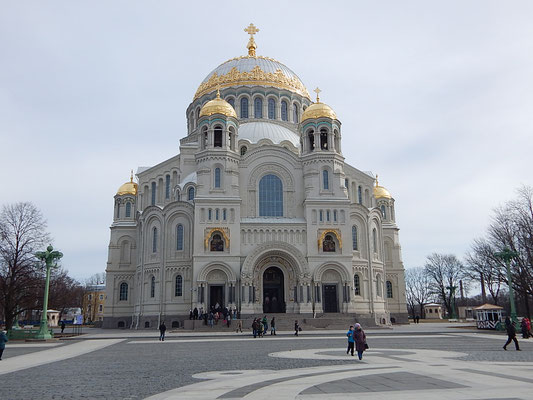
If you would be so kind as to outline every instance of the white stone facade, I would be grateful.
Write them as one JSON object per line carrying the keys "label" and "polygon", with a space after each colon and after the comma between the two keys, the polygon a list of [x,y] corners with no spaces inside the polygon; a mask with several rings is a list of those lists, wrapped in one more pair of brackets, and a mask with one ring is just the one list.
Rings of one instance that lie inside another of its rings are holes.
{"label": "white stone facade", "polygon": [[[266,312],[285,312],[307,314],[328,312],[349,313],[383,323],[407,321],[404,275],[392,197],[375,197],[375,179],[373,175],[346,164],[341,149],[341,122],[326,115],[301,121],[305,110],[312,104],[307,96],[277,85],[237,83],[220,89],[221,97],[233,105],[238,117],[216,114],[200,116],[202,106],[215,97],[216,89],[197,98],[187,108],[188,134],[180,140],[179,154],[152,167],[137,169],[138,193],[116,194],[107,268],[107,296],[104,327],[154,327],[164,318],[168,326],[178,326],[194,307],[207,309],[216,303],[238,309],[242,315],[257,315]],[[249,68],[255,57],[244,57],[242,68]]]}

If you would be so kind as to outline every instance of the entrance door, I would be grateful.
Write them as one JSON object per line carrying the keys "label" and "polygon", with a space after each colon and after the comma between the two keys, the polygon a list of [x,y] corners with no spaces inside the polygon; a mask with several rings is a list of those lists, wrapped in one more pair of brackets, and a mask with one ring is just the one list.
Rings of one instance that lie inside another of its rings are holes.
{"label": "entrance door", "polygon": [[263,273],[263,312],[268,313],[285,313],[284,290],[284,278],[283,273],[278,267],[270,267]]}
{"label": "entrance door", "polygon": [[217,303],[219,308],[223,308],[224,306],[224,286],[222,285],[210,285],[209,288],[209,307],[217,308]]}
{"label": "entrance door", "polygon": [[338,312],[337,285],[323,285],[324,294],[323,292],[324,308],[324,312],[334,313]]}

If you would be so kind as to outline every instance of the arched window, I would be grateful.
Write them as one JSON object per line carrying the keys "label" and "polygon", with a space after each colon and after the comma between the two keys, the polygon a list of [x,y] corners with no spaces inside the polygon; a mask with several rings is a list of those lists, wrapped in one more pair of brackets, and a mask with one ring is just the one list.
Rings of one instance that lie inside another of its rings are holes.
{"label": "arched window", "polygon": [[220,233],[216,233],[212,235],[210,246],[210,251],[224,251],[224,241]]}
{"label": "arched window", "polygon": [[213,143],[214,147],[222,147],[222,128],[218,126],[214,128],[214,141]]}
{"label": "arched window", "polygon": [[194,187],[190,187],[188,190],[188,200],[190,201],[194,200],[195,194],[195,192]]}
{"label": "arched window", "polygon": [[348,190],[349,186],[349,182],[348,178],[345,178],[344,184],[345,182],[345,186]]}
{"label": "arched window", "polygon": [[201,135],[202,141],[202,149],[206,149],[208,144],[208,135],[207,128],[205,125],[202,129],[202,137]]}
{"label": "arched window", "polygon": [[281,104],[281,119],[284,121],[288,121],[288,105],[286,101],[282,101]]}
{"label": "arched window", "polygon": [[220,168],[216,167],[214,173],[214,187],[216,188],[220,188],[221,186],[221,172]]}
{"label": "arched window", "polygon": [[121,203],[117,202],[116,211],[116,218],[120,218],[120,204]]}
{"label": "arched window", "polygon": [[263,104],[262,100],[260,97],[256,97],[254,101],[254,117],[257,118],[262,118],[263,116],[262,112]]}
{"label": "arched window", "polygon": [[322,150],[327,150],[328,148],[328,134],[326,129],[321,129],[320,132],[320,146]]}
{"label": "arched window", "polygon": [[293,105],[293,121],[294,123],[298,123],[299,121],[299,115],[298,106],[295,102]]}
{"label": "arched window", "polygon": [[314,131],[312,130],[310,130],[307,135],[308,136],[309,146],[309,151],[313,151],[315,149],[314,136]]}
{"label": "arched window", "polygon": [[170,199],[170,181],[171,183],[170,175],[166,175],[165,186],[165,197],[166,199]]}
{"label": "arched window", "polygon": [[270,174],[262,177],[259,183],[259,216],[283,216],[283,187],[281,179],[275,175]]}
{"label": "arched window", "polygon": [[157,252],[158,240],[158,232],[156,227],[154,227],[153,230],[153,236],[152,249],[153,253]]}
{"label": "arched window", "polygon": [[393,297],[393,287],[391,282],[390,281],[386,281],[386,294],[387,298],[392,299]]}
{"label": "arched window", "polygon": [[327,170],[323,170],[323,189],[325,190],[329,190],[329,175]]}
{"label": "arched window", "polygon": [[227,101],[232,107],[233,108],[235,109],[235,99],[232,97],[227,100]]}
{"label": "arched window", "polygon": [[241,98],[240,105],[241,111],[240,109],[241,117],[242,118],[248,118],[249,114],[248,113],[248,100],[246,97],[242,97],[244,98]]}
{"label": "arched window", "polygon": [[208,220],[212,220],[212,209],[208,209]]}
{"label": "arched window", "polygon": [[157,183],[153,182],[151,184],[151,205],[155,205],[156,201],[156,184]]}
{"label": "arched window", "polygon": [[268,100],[268,118],[271,119],[275,119],[275,100],[271,98],[269,99]]}
{"label": "arched window", "polygon": [[353,225],[352,228],[352,248],[354,251],[358,250],[358,239],[357,226]]}
{"label": "arched window", "polygon": [[127,301],[128,299],[128,284],[124,282],[120,284],[119,295],[119,300],[122,301]]}
{"label": "arched window", "polygon": [[354,277],[354,294],[357,295],[361,295],[360,280],[360,278],[358,274],[355,274]]}
{"label": "arched window", "polygon": [[152,276],[151,278],[150,293],[150,297],[153,298],[155,297],[155,276]]}
{"label": "arched window", "polygon": [[182,296],[183,294],[183,279],[181,275],[177,275],[175,279],[175,296]]}
{"label": "arched window", "polygon": [[126,204],[125,215],[127,217],[131,217],[131,202],[127,202]]}
{"label": "arched window", "polygon": [[328,234],[327,236],[326,234],[323,240],[323,252],[335,252],[335,241],[334,241],[332,236]]}
{"label": "arched window", "polygon": [[381,277],[378,273],[376,276],[376,293],[378,297],[382,297],[382,284]]}
{"label": "arched window", "polygon": [[372,232],[372,236],[373,250],[374,253],[377,253],[377,232],[375,228],[374,228]]}
{"label": "arched window", "polygon": [[183,245],[184,229],[182,224],[178,224],[176,230],[176,250],[180,251],[183,250]]}
{"label": "arched window", "polygon": [[386,214],[386,210],[385,205],[382,204],[380,208],[384,219],[388,218],[387,217]]}
{"label": "arched window", "polygon": [[363,199],[362,188],[361,186],[358,186],[358,203],[361,204],[363,203]]}
{"label": "arched window", "polygon": [[336,222],[337,222],[337,210],[333,210],[333,221]]}
{"label": "arched window", "polygon": [[241,156],[245,155],[247,151],[247,147],[246,146],[242,146],[240,149],[240,152]]}
{"label": "arched window", "polygon": [[223,209],[223,220],[226,221],[227,219],[227,210],[225,209]]}
{"label": "arched window", "polygon": [[215,219],[218,220],[219,220],[220,212],[219,214],[219,210],[218,207],[215,211]]}

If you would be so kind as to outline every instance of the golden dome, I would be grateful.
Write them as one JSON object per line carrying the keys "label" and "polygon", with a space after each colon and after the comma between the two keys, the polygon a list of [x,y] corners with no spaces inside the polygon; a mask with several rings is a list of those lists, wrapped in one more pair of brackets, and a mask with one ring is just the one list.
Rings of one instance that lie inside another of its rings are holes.
{"label": "golden dome", "polygon": [[303,112],[301,121],[309,119],[314,119],[318,118],[325,117],[333,119],[338,119],[333,109],[326,104],[319,101],[319,97],[320,89],[316,88],[318,89],[313,90],[317,93],[317,98],[316,102],[312,104]]}
{"label": "golden dome", "polygon": [[119,188],[116,195],[132,195],[136,196],[137,194],[138,187],[137,183],[133,182],[133,170],[130,177],[130,181],[125,183],[119,187]]}
{"label": "golden dome", "polygon": [[376,174],[376,184],[374,188],[373,189],[373,193],[375,198],[378,199],[382,198],[391,199],[392,197],[388,190],[382,186],[379,186],[378,181],[378,177]]}
{"label": "golden dome", "polygon": [[220,93],[218,89],[216,98],[207,102],[202,108],[199,115],[200,117],[205,116],[210,116],[214,114],[221,114],[225,115],[229,117],[237,118],[237,115],[233,107],[225,100],[220,98]]}

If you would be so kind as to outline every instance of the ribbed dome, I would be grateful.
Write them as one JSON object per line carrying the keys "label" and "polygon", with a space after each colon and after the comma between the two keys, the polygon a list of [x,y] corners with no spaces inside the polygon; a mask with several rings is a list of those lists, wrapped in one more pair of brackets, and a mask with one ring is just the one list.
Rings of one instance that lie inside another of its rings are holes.
{"label": "ribbed dome", "polygon": [[203,95],[213,91],[217,87],[223,88],[235,86],[252,85],[270,86],[291,91],[310,99],[309,93],[298,76],[291,70],[283,64],[273,59],[259,56],[243,56],[226,61],[210,72],[200,85],[194,97],[195,100]]}
{"label": "ribbed dome", "polygon": [[297,133],[285,127],[278,124],[266,122],[247,122],[245,123],[241,123],[239,127],[239,140],[247,140],[251,143],[256,143],[263,139],[269,139],[275,144],[279,144],[284,141],[289,141],[296,147],[298,147],[301,139]]}
{"label": "ribbed dome", "polygon": [[391,199],[392,197],[388,190],[384,187],[383,186],[379,186],[378,182],[378,178],[376,175],[376,184],[373,190],[374,197],[377,199],[382,198]]}
{"label": "ribbed dome", "polygon": [[200,117],[205,116],[209,116],[215,114],[221,114],[230,117],[237,118],[237,115],[233,107],[225,100],[220,98],[220,94],[217,90],[217,97],[214,99],[207,102],[202,108],[199,115]]}
{"label": "ribbed dome", "polygon": [[302,121],[309,119],[314,119],[318,118],[325,117],[333,119],[338,119],[335,113],[331,107],[324,103],[317,102],[312,104],[303,112],[302,117]]}
{"label": "ribbed dome", "polygon": [[127,182],[120,186],[116,194],[117,195],[132,195],[136,196],[137,195],[138,187],[137,183],[133,182],[133,172],[131,176],[129,182]]}

